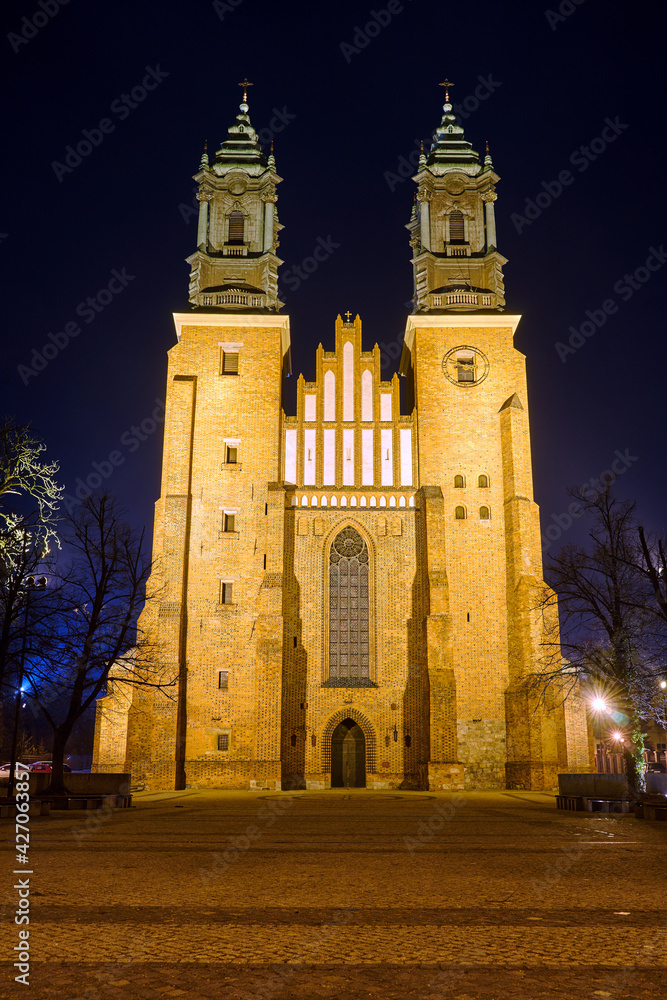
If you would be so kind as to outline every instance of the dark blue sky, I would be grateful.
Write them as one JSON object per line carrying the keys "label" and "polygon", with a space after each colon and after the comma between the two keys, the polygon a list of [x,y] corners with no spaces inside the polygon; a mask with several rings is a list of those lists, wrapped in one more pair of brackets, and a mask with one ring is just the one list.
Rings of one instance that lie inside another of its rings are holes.
{"label": "dark blue sky", "polygon": [[[452,4],[424,0],[382,2],[276,3],[254,0],[93,4],[8,1],[3,5],[4,145],[0,251],[4,276],[2,411],[34,424],[44,435],[70,492],[97,467],[107,471],[112,452],[118,464],[106,481],[128,507],[135,523],[150,523],[159,488],[161,430],[144,434],[164,394],[167,350],[175,341],[171,312],[187,307],[188,268],[183,259],[195,249],[196,221],[188,211],[204,138],[216,149],[237,112],[240,79],[249,76],[251,121],[266,139],[273,130],[278,173],[283,271],[309,257],[319,239],[339,244],[315,273],[285,296],[291,321],[294,372],[313,378],[315,346],[332,347],[335,314],[349,309],[362,315],[366,347],[399,344],[412,291],[407,230],[414,185],[391,177],[440,121],[444,76],[454,81],[453,102],[464,107],[466,135],[480,151],[488,138],[500,181],[496,206],[499,249],[510,259],[505,271],[508,311],[523,313],[515,344],[527,355],[536,495],[545,525],[568,508],[567,486],[599,477],[619,453],[629,456],[618,491],[637,499],[646,525],[663,524],[666,347],[661,306],[667,266],[646,269],[646,259],[666,242],[664,182],[664,3],[646,2],[631,9],[617,0]],[[594,320],[601,325],[562,361],[555,345]],[[96,142],[77,165],[65,152],[86,137]],[[47,343],[50,357],[38,373],[34,357]],[[69,322],[81,330],[66,344],[63,334]],[[562,535],[562,541],[578,538],[580,524]],[[101,311],[86,309],[89,296]],[[558,190],[563,170],[570,179]]]}

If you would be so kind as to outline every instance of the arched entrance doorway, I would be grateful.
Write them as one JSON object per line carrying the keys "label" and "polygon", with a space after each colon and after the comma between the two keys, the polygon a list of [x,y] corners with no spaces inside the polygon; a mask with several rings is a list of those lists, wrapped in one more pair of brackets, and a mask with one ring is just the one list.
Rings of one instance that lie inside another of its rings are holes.
{"label": "arched entrance doorway", "polygon": [[366,751],[364,734],[360,727],[351,719],[347,718],[336,727],[331,737],[331,787],[366,787]]}

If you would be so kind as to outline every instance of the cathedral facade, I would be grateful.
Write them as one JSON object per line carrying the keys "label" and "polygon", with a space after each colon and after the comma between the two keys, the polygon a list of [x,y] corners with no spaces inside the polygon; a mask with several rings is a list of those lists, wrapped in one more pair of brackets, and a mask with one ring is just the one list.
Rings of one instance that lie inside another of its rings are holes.
{"label": "cathedral facade", "polygon": [[495,174],[490,155],[475,152],[453,114],[447,91],[440,125],[419,161],[410,230],[415,306],[406,326],[399,375],[406,379],[406,412],[401,412],[398,374],[383,380],[379,347],[364,351],[361,320],[346,313],[335,320],[334,350],[317,349],[315,382],[298,378],[296,416],[283,413],[282,386],[290,361],[290,326],[279,299],[277,185],[275,158],[262,152],[249,117],[245,88],[239,114],[218,151],[200,164],[198,242],[190,262],[190,311],[174,315],[178,342],[169,352],[161,497],[156,506],[153,580],[141,627],[156,641],[167,689],[128,686],[111,677],[107,695],[98,702],[94,768],[128,771],[151,787],[314,788],[353,786],[442,790],[470,788],[552,788],[559,771],[590,769],[590,738],[581,701],[538,695],[530,679],[554,666],[554,649],[544,645],[540,601],[543,584],[538,510],[533,498],[525,358],[512,344],[520,317],[504,311],[503,257],[496,247]]}

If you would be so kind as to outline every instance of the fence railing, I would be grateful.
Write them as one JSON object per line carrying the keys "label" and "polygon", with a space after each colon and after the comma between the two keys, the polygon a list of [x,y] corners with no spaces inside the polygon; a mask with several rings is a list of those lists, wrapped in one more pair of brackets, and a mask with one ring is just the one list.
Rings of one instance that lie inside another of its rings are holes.
{"label": "fence railing", "polygon": [[[595,754],[596,768],[598,773],[605,773],[620,774],[625,773],[625,768],[624,757],[622,753],[609,753],[599,748]],[[649,750],[644,752],[644,759],[647,764],[661,764],[667,767],[666,754],[664,750],[658,752]]]}

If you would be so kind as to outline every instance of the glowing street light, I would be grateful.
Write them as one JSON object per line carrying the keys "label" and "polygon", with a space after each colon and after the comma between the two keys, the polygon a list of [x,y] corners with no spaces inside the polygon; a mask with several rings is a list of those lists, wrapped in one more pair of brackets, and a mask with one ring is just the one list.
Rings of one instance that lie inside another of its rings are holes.
{"label": "glowing street light", "polygon": [[602,754],[598,759],[598,747],[602,741],[601,722],[601,715],[609,710],[604,699],[600,697],[595,697],[591,702],[591,706],[595,714],[595,719],[598,725],[594,725],[595,754],[596,758],[596,766],[600,771],[602,762]]}
{"label": "glowing street light", "polygon": [[664,690],[667,689],[667,681],[665,680],[661,680],[659,683],[660,688]]}

